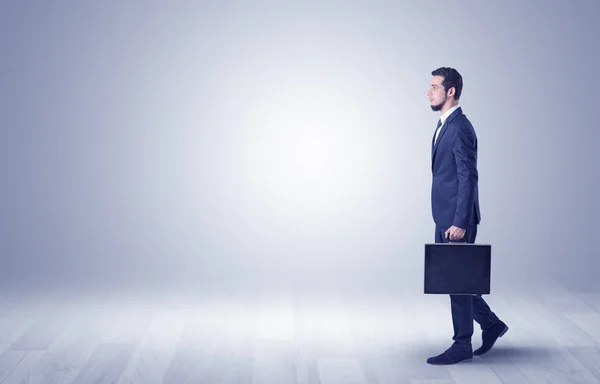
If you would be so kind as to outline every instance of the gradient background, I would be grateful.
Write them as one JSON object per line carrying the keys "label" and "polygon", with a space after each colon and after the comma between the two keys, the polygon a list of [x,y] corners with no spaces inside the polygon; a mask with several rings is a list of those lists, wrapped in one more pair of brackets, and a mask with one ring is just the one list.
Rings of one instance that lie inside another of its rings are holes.
{"label": "gradient background", "polygon": [[482,221],[477,242],[493,244],[493,284],[527,284],[532,277],[548,277],[581,289],[599,289],[600,257],[597,226],[600,177],[597,160],[600,50],[599,2],[579,1],[331,2],[149,2],[3,1],[0,7],[0,175],[0,277],[4,286],[37,288],[136,287],[143,289],[253,289],[291,283],[310,288],[331,281],[367,291],[382,286],[422,290],[423,243],[433,242],[433,223],[430,211],[430,143],[439,114],[431,112],[426,94],[433,68],[455,66],[465,78],[461,105],[478,133]]}

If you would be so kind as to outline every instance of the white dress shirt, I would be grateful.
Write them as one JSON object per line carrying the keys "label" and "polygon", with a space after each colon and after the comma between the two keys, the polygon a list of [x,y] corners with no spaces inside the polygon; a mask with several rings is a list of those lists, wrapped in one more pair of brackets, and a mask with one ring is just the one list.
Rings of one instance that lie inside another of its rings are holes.
{"label": "white dress shirt", "polygon": [[435,137],[434,144],[437,143],[438,136],[446,120],[456,109],[460,107],[458,104],[457,104],[444,113],[441,117],[440,120],[442,124],[440,126],[436,131]]}

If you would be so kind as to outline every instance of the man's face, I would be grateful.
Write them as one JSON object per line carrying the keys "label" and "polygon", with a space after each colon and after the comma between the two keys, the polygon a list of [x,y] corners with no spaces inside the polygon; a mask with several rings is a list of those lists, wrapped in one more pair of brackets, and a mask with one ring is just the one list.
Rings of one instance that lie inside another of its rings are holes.
{"label": "man's face", "polygon": [[442,82],[444,78],[441,76],[433,76],[429,90],[427,94],[429,98],[432,110],[437,111],[441,110],[442,106],[443,106],[446,100],[446,93],[443,86],[442,87]]}

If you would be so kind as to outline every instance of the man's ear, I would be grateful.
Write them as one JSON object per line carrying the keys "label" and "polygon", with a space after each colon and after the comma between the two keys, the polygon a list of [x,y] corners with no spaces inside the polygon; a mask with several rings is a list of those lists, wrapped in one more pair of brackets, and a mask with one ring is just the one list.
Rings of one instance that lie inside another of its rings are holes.
{"label": "man's ear", "polygon": [[454,96],[455,94],[455,89],[456,88],[452,87],[448,90],[447,95],[449,97]]}

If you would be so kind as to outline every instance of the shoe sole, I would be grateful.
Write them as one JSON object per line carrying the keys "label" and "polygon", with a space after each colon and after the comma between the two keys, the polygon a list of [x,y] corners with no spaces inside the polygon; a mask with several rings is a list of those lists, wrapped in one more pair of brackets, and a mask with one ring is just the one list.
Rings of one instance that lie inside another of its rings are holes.
{"label": "shoe sole", "polygon": [[457,364],[464,363],[472,362],[473,358],[469,358],[453,363],[433,363],[427,362],[427,364],[437,366],[444,366],[453,365]]}

